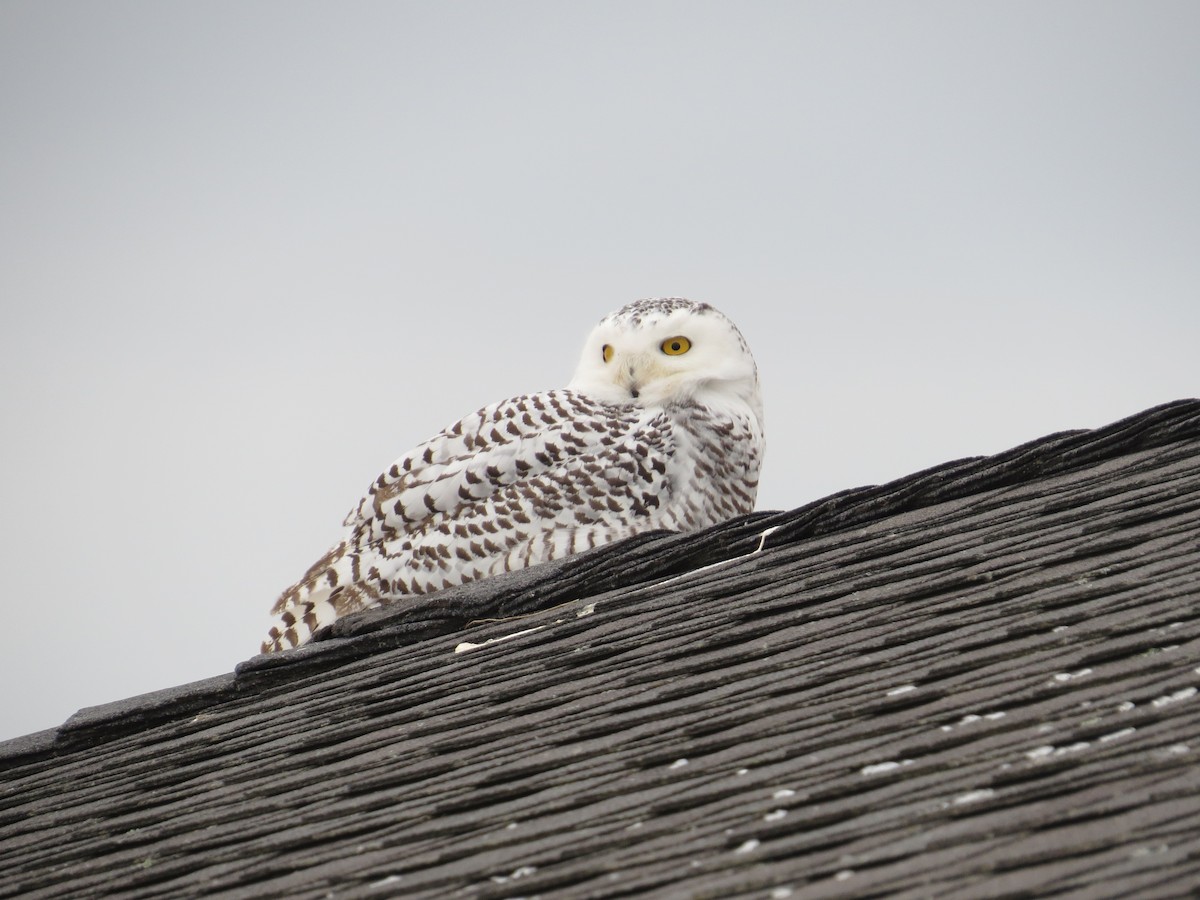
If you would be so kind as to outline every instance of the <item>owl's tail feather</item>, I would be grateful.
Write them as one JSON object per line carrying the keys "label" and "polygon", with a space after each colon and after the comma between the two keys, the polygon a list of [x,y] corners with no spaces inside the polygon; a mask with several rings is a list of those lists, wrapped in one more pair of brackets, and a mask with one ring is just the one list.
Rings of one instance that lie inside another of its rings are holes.
{"label": "owl's tail feather", "polygon": [[278,652],[296,647],[304,643],[320,628],[333,622],[338,616],[333,598],[327,591],[326,596],[319,599],[310,598],[290,605],[279,614],[279,622],[269,630],[267,638],[261,645],[261,653]]}
{"label": "owl's tail feather", "polygon": [[271,612],[279,618],[261,645],[261,653],[278,652],[296,647],[304,643],[320,628],[331,623],[344,611],[338,595],[343,592],[338,564],[346,560],[346,543],[342,542],[314,563],[299,582],[283,592],[273,606]]}

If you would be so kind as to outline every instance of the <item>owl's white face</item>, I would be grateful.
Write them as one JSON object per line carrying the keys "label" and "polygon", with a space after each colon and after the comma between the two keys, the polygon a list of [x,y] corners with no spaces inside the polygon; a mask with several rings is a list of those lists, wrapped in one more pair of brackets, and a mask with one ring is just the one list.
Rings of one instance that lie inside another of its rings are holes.
{"label": "owl's white face", "polygon": [[675,298],[639,300],[604,318],[587,338],[578,367],[568,387],[604,402],[618,405],[665,406],[692,401],[714,407],[747,406],[761,421],[761,397],[755,362],[743,337],[730,320],[709,305]]}

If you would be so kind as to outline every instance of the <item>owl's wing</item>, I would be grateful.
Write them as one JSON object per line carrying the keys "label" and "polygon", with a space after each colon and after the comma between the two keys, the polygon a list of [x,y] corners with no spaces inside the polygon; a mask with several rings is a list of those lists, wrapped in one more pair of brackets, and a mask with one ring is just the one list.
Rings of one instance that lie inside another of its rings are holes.
{"label": "owl's wing", "polygon": [[636,407],[617,407],[598,403],[574,391],[557,390],[513,398],[484,408],[454,424],[398,459],[374,481],[366,495],[346,518],[347,540],[352,547],[387,541],[420,528],[430,517],[451,518],[456,510],[505,492],[506,487],[532,481],[548,471],[560,473],[584,466],[606,468],[626,453],[621,448],[640,435],[643,453],[621,463],[630,478],[662,475],[670,452],[669,427],[662,416]]}
{"label": "owl's wing", "polygon": [[279,617],[262,648],[264,653],[295,646],[339,616],[380,603],[388,597],[443,588],[512,566],[552,558],[628,534],[668,497],[668,465],[675,450],[672,425],[664,412],[600,404],[576,392],[560,390],[514,398],[487,407],[456,423],[400,458],[381,475],[345,520],[345,537],[279,597],[271,611]]}

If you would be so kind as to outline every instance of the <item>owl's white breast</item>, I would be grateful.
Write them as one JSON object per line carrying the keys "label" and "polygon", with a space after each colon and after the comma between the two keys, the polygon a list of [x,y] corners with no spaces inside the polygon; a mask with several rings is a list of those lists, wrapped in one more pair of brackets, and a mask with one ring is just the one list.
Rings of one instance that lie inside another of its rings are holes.
{"label": "owl's white breast", "polygon": [[693,403],[670,406],[665,411],[671,422],[675,449],[668,467],[669,499],[665,506],[659,527],[688,531],[709,527],[727,519],[754,511],[765,445],[760,416],[746,404],[733,402],[715,406]]}

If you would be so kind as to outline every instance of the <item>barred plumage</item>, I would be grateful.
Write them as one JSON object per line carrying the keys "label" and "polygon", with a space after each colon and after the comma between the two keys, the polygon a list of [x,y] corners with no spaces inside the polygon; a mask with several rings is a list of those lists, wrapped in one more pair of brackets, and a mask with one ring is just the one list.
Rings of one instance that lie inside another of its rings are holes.
{"label": "barred plumage", "polygon": [[302,644],[319,628],[348,613],[560,557],[652,529],[695,530],[753,510],[763,450],[762,407],[756,366],[744,339],[733,324],[713,307],[675,297],[634,302],[602,319],[586,341],[579,366],[568,388],[517,397],[488,406],[457,422],[402,457],[378,477],[346,519],[343,539],[279,597],[272,611],[279,619],[261,648],[268,653]]}

